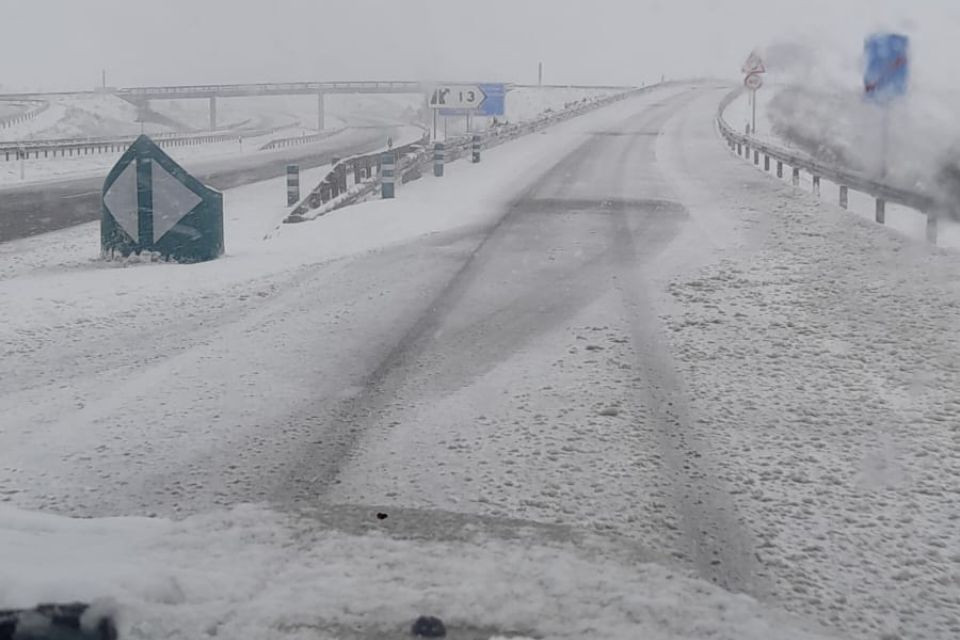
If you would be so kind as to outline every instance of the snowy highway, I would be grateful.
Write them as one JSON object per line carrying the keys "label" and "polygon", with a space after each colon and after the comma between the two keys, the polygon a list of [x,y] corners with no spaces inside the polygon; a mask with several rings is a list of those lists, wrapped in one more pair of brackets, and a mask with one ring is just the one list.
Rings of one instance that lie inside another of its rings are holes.
{"label": "snowy highway", "polygon": [[[226,189],[226,258],[193,266],[98,262],[96,225],[88,224],[0,244],[0,500],[10,507],[86,517],[204,518],[211,511],[253,502],[268,513],[418,514],[417,534],[430,537],[430,518],[475,518],[477,523],[520,521],[585,532],[640,549],[657,564],[806,619],[767,627],[732,613],[721,637],[946,638],[960,634],[957,431],[960,346],[955,327],[960,258],[873,226],[755,169],[730,153],[715,131],[714,117],[727,85],[694,82],[661,88],[485,152],[482,164],[452,163],[442,180],[430,177],[402,186],[395,201],[370,201],[300,225],[281,225],[283,184],[277,179]],[[649,628],[650,637],[705,637],[679,622]],[[237,513],[239,527],[281,516]],[[569,638],[560,624],[530,635]],[[631,638],[626,625],[599,636]]]}

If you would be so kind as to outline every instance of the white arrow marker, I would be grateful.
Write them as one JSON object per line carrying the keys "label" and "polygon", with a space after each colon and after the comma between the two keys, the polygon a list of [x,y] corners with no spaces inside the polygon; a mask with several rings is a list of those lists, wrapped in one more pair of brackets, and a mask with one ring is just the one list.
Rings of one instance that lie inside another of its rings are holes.
{"label": "white arrow marker", "polygon": [[136,161],[131,161],[112,184],[104,196],[104,203],[113,217],[125,232],[132,238],[135,243],[139,243],[139,236],[137,178]]}
{"label": "white arrow marker", "polygon": [[196,206],[202,202],[202,198],[183,184],[175,177],[168,172],[158,163],[154,162],[152,166],[153,220],[154,243],[156,243],[185,216],[191,212]]}

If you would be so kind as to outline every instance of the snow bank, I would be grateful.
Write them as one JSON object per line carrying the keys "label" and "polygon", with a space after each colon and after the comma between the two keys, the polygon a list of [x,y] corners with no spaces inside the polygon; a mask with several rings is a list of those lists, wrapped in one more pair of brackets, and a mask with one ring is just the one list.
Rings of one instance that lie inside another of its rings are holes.
{"label": "snow bank", "polygon": [[453,535],[436,526],[440,534],[424,540],[392,534],[389,520],[362,533],[344,532],[344,527],[357,529],[361,518],[375,523],[374,511],[336,509],[336,530],[318,526],[318,520],[287,515],[254,506],[241,506],[228,511],[174,521],[138,518],[76,520],[0,507],[0,607],[31,607],[39,601],[113,600],[118,609],[121,637],[129,639],[294,638],[376,637],[404,633],[418,615],[438,615],[452,629],[487,630],[486,636],[525,634],[539,638],[672,639],[727,638],[731,640],[810,640],[827,637],[802,629],[784,616],[769,613],[751,598],[731,594],[658,565],[613,552],[600,541],[553,541],[536,531],[496,538],[478,520],[461,524],[472,533]]}
{"label": "snow bank", "polygon": [[[710,443],[721,481],[733,490],[736,509],[757,535],[757,557],[773,576],[773,597],[795,612],[823,621],[860,638],[951,638],[960,636],[957,574],[960,533],[955,521],[960,484],[959,405],[960,364],[957,311],[960,306],[960,256],[907,238],[770,177],[730,155],[705,119],[684,129],[682,119],[662,135],[657,157],[681,191],[695,224],[677,241],[698,255],[685,274],[669,279],[661,305],[677,366],[688,387],[689,411],[701,416],[694,433]],[[699,110],[705,116],[714,105],[704,99]]]}

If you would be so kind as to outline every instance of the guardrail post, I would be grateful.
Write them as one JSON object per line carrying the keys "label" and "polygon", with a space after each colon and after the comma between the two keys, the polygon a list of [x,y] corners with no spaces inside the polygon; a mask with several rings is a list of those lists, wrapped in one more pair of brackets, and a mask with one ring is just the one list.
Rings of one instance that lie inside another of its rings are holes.
{"label": "guardrail post", "polygon": [[792,173],[792,183],[794,187],[798,187],[800,183],[800,169],[794,166]]}
{"label": "guardrail post", "polygon": [[764,163],[764,171],[769,173],[771,164],[771,159],[769,155],[765,154]]}
{"label": "guardrail post", "polygon": [[319,132],[325,130],[325,92],[321,91],[317,93],[317,124]]}
{"label": "guardrail post", "polygon": [[472,142],[472,162],[476,164],[481,162],[481,137],[478,135],[474,135]]}
{"label": "guardrail post", "polygon": [[433,158],[434,162],[434,177],[443,177],[444,173],[445,148],[443,142],[436,142],[434,148],[434,154]]}
{"label": "guardrail post", "polygon": [[209,123],[211,132],[217,130],[217,97],[212,95],[209,99]]}
{"label": "guardrail post", "polygon": [[820,176],[815,175],[813,178],[813,193],[817,196],[821,196],[821,187]]}
{"label": "guardrail post", "polygon": [[382,199],[391,199],[395,197],[396,163],[395,155],[393,151],[389,151],[382,154],[381,158],[382,194]]}
{"label": "guardrail post", "polygon": [[875,221],[880,224],[885,224],[885,201],[880,198],[876,198]]}
{"label": "guardrail post", "polygon": [[777,162],[777,177],[781,179],[783,178],[783,162],[779,160]]}
{"label": "guardrail post", "polygon": [[932,210],[927,212],[926,213],[926,238],[928,242],[935,245],[937,244],[938,226],[938,210]]}
{"label": "guardrail post", "polygon": [[760,159],[760,155],[759,150],[754,149],[754,164],[759,167]]}
{"label": "guardrail post", "polygon": [[295,164],[289,164],[286,169],[287,179],[287,205],[290,206],[297,204],[300,199],[300,183],[299,166]]}
{"label": "guardrail post", "polygon": [[839,204],[841,208],[845,210],[848,209],[849,202],[848,191],[848,187],[841,185],[839,192]]}

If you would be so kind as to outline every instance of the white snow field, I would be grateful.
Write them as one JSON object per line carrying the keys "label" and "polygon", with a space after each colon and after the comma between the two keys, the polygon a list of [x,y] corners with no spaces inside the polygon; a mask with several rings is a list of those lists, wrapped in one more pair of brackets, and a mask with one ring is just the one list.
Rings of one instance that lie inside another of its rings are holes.
{"label": "white snow field", "polygon": [[[400,630],[419,614],[441,615],[478,637],[522,635],[541,638],[788,638],[831,637],[939,639],[960,635],[958,496],[960,345],[955,322],[960,302],[960,257],[870,223],[762,173],[730,154],[714,130],[715,107],[729,88],[700,85],[660,89],[485,152],[481,164],[453,163],[442,180],[427,178],[402,186],[395,201],[371,201],[298,225],[277,225],[285,213],[282,179],[225,192],[227,257],[200,265],[99,261],[96,224],[0,245],[0,524],[0,607],[27,605],[39,598],[115,598],[129,637],[248,637],[307,638]],[[381,509],[408,529],[363,524]],[[439,524],[448,516],[472,533],[452,533]],[[735,596],[690,574],[744,593]]]}

